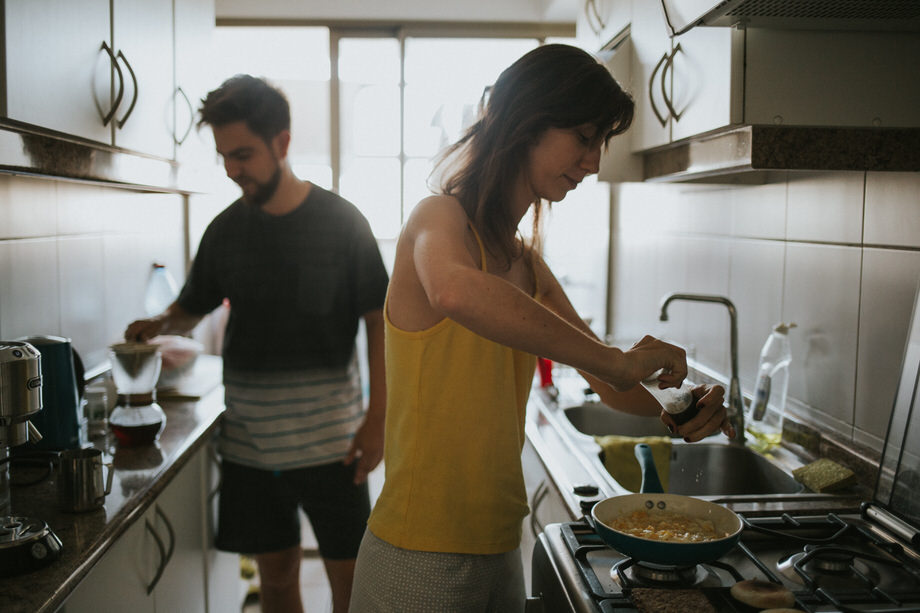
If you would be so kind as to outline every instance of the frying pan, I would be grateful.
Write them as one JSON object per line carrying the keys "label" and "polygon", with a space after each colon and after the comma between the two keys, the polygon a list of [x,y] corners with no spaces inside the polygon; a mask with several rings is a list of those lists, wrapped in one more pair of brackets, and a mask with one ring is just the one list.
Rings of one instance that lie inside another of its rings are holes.
{"label": "frying pan", "polygon": [[[595,530],[607,545],[637,560],[666,565],[692,565],[717,559],[734,547],[739,540],[743,526],[742,520],[736,513],[721,505],[687,496],[663,493],[649,446],[645,444],[636,444],[635,454],[642,468],[642,485],[639,493],[617,496],[602,500],[593,507],[589,520]],[[658,509],[711,521],[717,532],[729,535],[716,540],[689,543],[660,541],[633,536],[609,527],[613,520],[636,511]]]}

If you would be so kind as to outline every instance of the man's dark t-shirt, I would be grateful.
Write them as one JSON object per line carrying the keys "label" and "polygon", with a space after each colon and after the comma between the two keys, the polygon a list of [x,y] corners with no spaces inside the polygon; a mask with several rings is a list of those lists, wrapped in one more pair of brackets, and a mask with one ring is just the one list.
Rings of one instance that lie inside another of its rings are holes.
{"label": "man's dark t-shirt", "polygon": [[388,277],[368,222],[352,203],[315,185],[299,208],[283,216],[272,216],[239,199],[213,219],[203,236],[189,276],[178,298],[179,306],[193,314],[206,315],[228,297],[231,306],[223,347],[224,366],[229,370],[254,372],[303,370],[345,367],[352,355],[359,317],[384,305]]}

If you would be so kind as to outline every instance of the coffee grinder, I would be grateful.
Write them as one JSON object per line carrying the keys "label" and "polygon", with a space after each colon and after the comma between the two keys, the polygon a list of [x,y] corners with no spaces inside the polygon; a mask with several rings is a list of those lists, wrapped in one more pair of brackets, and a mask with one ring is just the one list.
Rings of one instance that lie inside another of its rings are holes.
{"label": "coffee grinder", "polygon": [[0,341],[0,576],[9,576],[38,569],[45,566],[59,557],[62,547],[62,542],[41,519],[14,516],[11,507],[10,482],[10,448],[27,442],[41,440],[41,435],[29,420],[42,410],[42,383],[40,353],[30,343],[15,341]]}

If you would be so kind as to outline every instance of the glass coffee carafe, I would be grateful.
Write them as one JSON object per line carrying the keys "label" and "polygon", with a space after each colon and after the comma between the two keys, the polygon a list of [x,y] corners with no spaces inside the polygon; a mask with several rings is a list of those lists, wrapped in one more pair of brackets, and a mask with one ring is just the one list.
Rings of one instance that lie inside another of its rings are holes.
{"label": "glass coffee carafe", "polygon": [[109,426],[121,446],[131,446],[147,444],[155,442],[166,423],[165,413],[156,402],[156,386],[161,368],[161,354],[158,345],[134,342],[127,342],[110,346],[109,350],[113,379],[118,393],[116,404],[109,418]]}

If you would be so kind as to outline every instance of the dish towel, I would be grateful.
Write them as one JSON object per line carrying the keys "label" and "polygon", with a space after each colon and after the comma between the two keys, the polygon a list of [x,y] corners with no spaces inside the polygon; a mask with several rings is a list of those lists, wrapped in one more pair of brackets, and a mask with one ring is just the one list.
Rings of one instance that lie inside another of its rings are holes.
{"label": "dish towel", "polygon": [[635,444],[646,443],[651,449],[656,468],[663,488],[667,493],[670,463],[671,441],[670,437],[660,436],[632,437],[620,435],[594,436],[596,442],[603,450],[605,467],[612,477],[622,486],[632,492],[639,492],[641,485],[641,469],[634,453]]}

